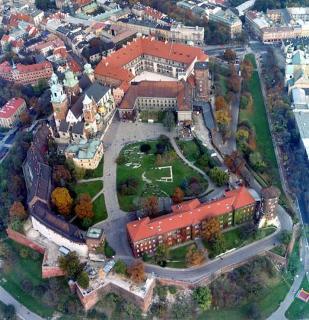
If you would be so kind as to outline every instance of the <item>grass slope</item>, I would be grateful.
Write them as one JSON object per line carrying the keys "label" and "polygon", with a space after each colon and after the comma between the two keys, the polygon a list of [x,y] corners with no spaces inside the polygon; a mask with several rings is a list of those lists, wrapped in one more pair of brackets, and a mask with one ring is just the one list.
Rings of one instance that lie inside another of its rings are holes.
{"label": "grass slope", "polygon": [[95,214],[94,217],[93,222],[94,224],[104,220],[108,217],[106,209],[104,196],[102,193],[93,203],[93,210]]}
{"label": "grass slope", "polygon": [[103,188],[103,184],[102,181],[92,181],[94,182],[90,182],[80,183],[75,185],[74,190],[75,191],[77,195],[79,195],[83,193],[88,193],[92,198]]}

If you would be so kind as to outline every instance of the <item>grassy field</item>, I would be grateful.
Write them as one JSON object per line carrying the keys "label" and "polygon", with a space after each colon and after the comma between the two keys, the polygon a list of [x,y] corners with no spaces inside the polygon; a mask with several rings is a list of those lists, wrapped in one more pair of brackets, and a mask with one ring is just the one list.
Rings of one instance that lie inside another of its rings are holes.
{"label": "grassy field", "polygon": [[256,60],[254,54],[250,53],[251,54],[246,54],[244,58],[246,60],[250,61],[254,69],[258,68],[257,67]]}
{"label": "grassy field", "polygon": [[[245,241],[242,239],[241,234],[240,228],[236,228],[222,233],[223,237],[224,237],[225,243],[226,251],[236,248],[242,247],[249,244],[253,242],[261,239],[275,232],[276,228],[274,227],[269,227],[265,228],[259,229],[255,235],[248,236]],[[209,244],[205,241],[204,240],[204,244],[208,251],[210,251],[211,250]]]}
{"label": "grassy field", "polygon": [[227,78],[225,76],[221,75],[219,75],[219,83],[222,91],[222,95],[224,96],[226,95],[228,91],[227,82]]}
{"label": "grassy field", "polygon": [[269,183],[273,183],[279,187],[281,186],[279,173],[273,145],[269,128],[267,118],[263,97],[261,89],[259,76],[257,71],[254,71],[252,77],[248,83],[248,88],[253,98],[253,110],[240,109],[239,121],[248,121],[252,126],[256,134],[256,143],[257,147],[256,151],[260,152],[263,158],[266,163],[266,169],[263,178]]}
{"label": "grassy field", "polygon": [[168,257],[169,261],[168,260],[167,265],[168,267],[177,268],[185,268],[187,267],[186,262],[186,255],[190,248],[196,247],[195,243],[189,243],[191,244],[183,245],[182,246],[172,249],[170,249],[168,253]]}
{"label": "grassy field", "polygon": [[106,210],[105,203],[104,195],[102,193],[93,203],[93,210],[95,214],[94,216],[93,223],[93,224],[97,223],[106,219],[108,215]]}
{"label": "grassy field", "polygon": [[277,277],[271,281],[263,291],[263,295],[259,297],[253,301],[249,301],[245,304],[234,308],[229,308],[218,310],[212,310],[202,313],[198,318],[198,320],[218,320],[216,319],[225,320],[245,320],[252,319],[248,314],[249,305],[253,302],[257,303],[258,306],[261,313],[260,319],[265,319],[271,315],[279,306],[285,297],[289,290],[289,288],[282,278]]}
{"label": "grassy field", "polygon": [[102,181],[92,181],[94,182],[90,182],[80,183],[75,185],[74,190],[75,191],[77,195],[79,195],[83,193],[88,193],[92,198],[103,188],[103,184]]}
{"label": "grassy field", "polygon": [[187,159],[192,162],[194,162],[198,159],[200,155],[200,151],[198,145],[193,141],[177,141],[177,143],[186,159]]}
{"label": "grassy field", "polygon": [[[297,298],[295,294],[295,299],[286,312],[285,315],[288,319],[293,320],[304,319],[308,319],[309,317],[309,304],[304,302]],[[299,290],[303,288],[304,290],[309,291],[309,283],[307,277],[305,276],[303,280],[299,289]]]}
{"label": "grassy field", "polygon": [[103,168],[104,162],[104,158],[103,156],[99,164],[96,169],[92,170],[86,170],[85,179],[88,179],[102,177],[103,175]]}
{"label": "grassy field", "polygon": [[149,154],[142,154],[139,150],[141,143],[132,144],[127,146],[121,151],[121,155],[124,155],[125,159],[125,163],[117,166],[117,185],[125,181],[130,178],[134,178],[139,182],[134,195],[122,195],[118,192],[118,198],[121,209],[125,211],[131,211],[137,209],[139,206],[139,198],[152,195],[165,197],[172,195],[177,187],[181,186],[181,184],[192,177],[196,177],[201,186],[201,192],[207,190],[207,181],[193,169],[184,164],[180,158],[176,155],[176,159],[166,164],[161,167],[170,166],[172,167],[173,182],[156,181],[164,177],[170,176],[170,170],[165,168],[160,170],[155,163],[156,159],[156,155],[155,154],[157,141],[149,141],[148,143],[151,147]]}
{"label": "grassy field", "polygon": [[[53,313],[53,309],[47,306],[38,299],[30,294],[24,291],[21,285],[22,281],[26,279],[30,280],[34,287],[47,282],[41,278],[41,266],[43,257],[41,256],[38,260],[34,260],[30,257],[25,259],[18,256],[18,260],[13,263],[10,271],[6,273],[1,275],[1,286],[11,294],[15,299],[19,301],[28,308],[32,311],[44,317],[50,317]],[[18,252],[22,246],[19,245],[10,240],[6,241],[12,251]]]}

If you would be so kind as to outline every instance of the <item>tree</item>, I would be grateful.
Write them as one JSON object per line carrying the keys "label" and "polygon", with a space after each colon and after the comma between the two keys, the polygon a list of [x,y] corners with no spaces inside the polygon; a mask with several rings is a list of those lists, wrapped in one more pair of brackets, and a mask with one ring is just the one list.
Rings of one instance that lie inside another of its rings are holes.
{"label": "tree", "polygon": [[239,143],[243,143],[248,141],[249,137],[249,133],[248,130],[244,129],[238,129],[236,134],[236,138]]}
{"label": "tree", "polygon": [[187,264],[192,266],[199,265],[205,260],[205,258],[204,253],[200,250],[199,250],[195,247],[191,247],[188,251],[186,255],[186,260]]}
{"label": "tree", "polygon": [[261,154],[258,152],[252,152],[249,157],[249,161],[251,165],[254,169],[258,171],[262,171],[266,166],[266,165],[262,158]]}
{"label": "tree", "polygon": [[82,267],[78,256],[77,255],[77,254],[74,250],[73,252],[69,252],[67,255],[59,257],[59,265],[62,270],[71,278],[76,279],[76,278],[82,270]]}
{"label": "tree", "polygon": [[67,182],[71,180],[71,174],[69,170],[63,165],[55,165],[53,168],[53,180],[58,184],[63,185]]}
{"label": "tree", "polygon": [[229,174],[226,172],[217,167],[215,167],[210,170],[209,175],[212,181],[218,186],[223,186],[227,184],[229,180]]}
{"label": "tree", "polygon": [[215,256],[216,256],[226,251],[226,246],[225,239],[221,234],[216,237],[216,238],[211,241],[212,255]]}
{"label": "tree", "polygon": [[252,63],[248,60],[243,60],[241,64],[241,72],[243,79],[247,81],[251,79],[252,75],[253,69]]}
{"label": "tree", "polygon": [[212,302],[212,297],[210,289],[207,287],[197,287],[193,292],[193,298],[198,304],[200,308],[204,311],[209,310],[211,306]]}
{"label": "tree", "polygon": [[91,218],[94,216],[92,200],[89,194],[87,193],[82,193],[84,194],[80,194],[77,204],[75,207],[75,212],[78,217],[78,218],[82,219],[87,218]]}
{"label": "tree", "polygon": [[142,200],[142,207],[143,211],[146,216],[155,216],[159,211],[159,207],[158,198],[155,196],[150,196]]}
{"label": "tree", "polygon": [[84,178],[86,171],[84,168],[82,168],[75,166],[74,169],[74,175],[77,181],[78,180],[82,180]]}
{"label": "tree", "polygon": [[151,146],[148,144],[142,144],[140,147],[140,151],[146,154],[148,154],[151,149]]}
{"label": "tree", "polygon": [[55,188],[51,195],[51,198],[52,202],[56,207],[59,213],[64,214],[62,215],[67,215],[70,213],[73,201],[73,200],[70,195],[68,189],[62,187],[59,187]]}
{"label": "tree", "polygon": [[233,50],[229,48],[227,48],[224,53],[223,57],[226,61],[230,62],[234,62],[236,58],[236,52]]}
{"label": "tree", "polygon": [[282,243],[287,246],[289,244],[291,237],[291,233],[289,232],[290,231],[284,230],[280,232],[279,237],[279,241]]}
{"label": "tree", "polygon": [[29,125],[31,122],[31,118],[28,111],[26,111],[26,110],[22,112],[19,117],[20,122],[22,125],[23,126]]}
{"label": "tree", "polygon": [[173,196],[172,194],[172,199],[174,204],[181,203],[183,201],[184,197],[184,193],[182,189],[178,187],[175,190]]}
{"label": "tree", "polygon": [[117,274],[121,274],[125,275],[127,272],[127,266],[123,260],[117,260],[114,266],[114,270]]}
{"label": "tree", "polygon": [[171,111],[167,111],[164,117],[162,123],[163,121],[163,125],[169,130],[167,131],[172,131],[172,130],[175,126],[176,122],[175,124],[175,117],[173,112]]}
{"label": "tree", "polygon": [[134,263],[128,268],[128,274],[130,278],[133,282],[140,283],[144,281],[145,279],[145,273],[144,266],[143,262],[139,261],[138,261]]}
{"label": "tree", "polygon": [[228,80],[228,87],[232,92],[237,93],[240,91],[241,85],[241,81],[239,76],[235,74],[235,75],[230,76]]}
{"label": "tree", "polygon": [[88,272],[82,271],[81,271],[77,277],[77,282],[79,285],[81,287],[85,289],[88,288],[89,284],[89,277],[87,273]]}
{"label": "tree", "polygon": [[202,235],[205,240],[210,241],[217,238],[221,233],[221,229],[219,220],[216,218],[211,218],[207,220],[205,229],[204,230]]}
{"label": "tree", "polygon": [[10,208],[9,213],[11,218],[13,218],[15,217],[19,219],[23,220],[27,218],[27,214],[25,209],[22,203],[18,201],[14,201],[14,202]]}
{"label": "tree", "polygon": [[254,302],[250,304],[248,310],[247,314],[250,319],[257,320],[261,319],[261,312],[258,304]]}
{"label": "tree", "polygon": [[16,315],[16,311],[14,305],[10,304],[4,306],[4,316],[6,320],[15,320],[17,318]]}
{"label": "tree", "polygon": [[157,247],[155,254],[155,260],[157,264],[162,265],[166,262],[168,255],[168,249],[166,245],[164,244],[159,244]]}
{"label": "tree", "polygon": [[217,96],[215,100],[215,107],[216,111],[223,110],[229,109],[228,108],[228,106],[226,101],[224,97],[222,96]]}

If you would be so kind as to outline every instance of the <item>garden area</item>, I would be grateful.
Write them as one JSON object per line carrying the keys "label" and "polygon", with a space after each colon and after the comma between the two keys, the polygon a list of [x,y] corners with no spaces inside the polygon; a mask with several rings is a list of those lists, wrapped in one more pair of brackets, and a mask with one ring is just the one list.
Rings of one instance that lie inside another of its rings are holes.
{"label": "garden area", "polygon": [[183,162],[177,155],[170,144],[168,138],[162,136],[159,140],[130,144],[123,148],[117,160],[117,184],[118,198],[121,209],[125,211],[130,211],[137,210],[141,205],[141,199],[149,196],[164,197],[170,197],[174,193],[176,188],[180,187],[186,196],[190,196],[194,197],[206,190],[208,186],[207,182],[202,176],[186,165]]}
{"label": "garden area", "polygon": [[185,158],[192,162],[196,166],[203,170],[217,186],[222,186],[228,182],[229,177],[228,173],[225,172],[220,168],[221,164],[216,158],[211,157],[209,150],[204,146],[201,143],[198,139],[194,138],[193,140],[189,141],[184,141],[178,140],[177,143],[179,147]]}
{"label": "garden area", "polygon": [[276,231],[276,227],[271,226],[263,228],[258,229],[252,224],[247,224],[242,226],[231,229],[232,230],[223,231],[220,238],[220,246],[212,245],[209,241],[205,240],[203,242],[205,247],[208,251],[209,258],[213,258],[218,255],[235,248],[236,249],[242,247],[259,240],[271,234]]}
{"label": "garden area", "polygon": [[[295,294],[295,299],[286,312],[285,315],[287,319],[292,320],[305,319],[309,318],[309,304],[299,299],[298,299]],[[309,290],[309,282],[307,276],[305,276],[300,286],[299,290],[303,289],[308,292]]]}
{"label": "garden area", "polygon": [[69,304],[74,304],[75,310],[81,310],[79,303],[74,295],[71,294],[66,282],[61,278],[46,280],[42,280],[41,267],[43,256],[36,252],[26,247],[20,245],[10,240],[7,240],[1,244],[5,256],[2,255],[4,262],[1,279],[1,286],[15,298],[32,311],[45,318],[51,317],[54,311],[67,312],[67,308]]}
{"label": "garden area", "polygon": [[239,118],[239,127],[237,133],[237,138],[238,146],[245,158],[251,166],[259,175],[264,182],[264,184],[273,184],[281,188],[281,186],[277,163],[268,123],[260,81],[258,73],[255,69],[256,67],[256,63],[254,55],[246,55],[245,59],[242,65],[243,83],[243,90],[241,98]]}

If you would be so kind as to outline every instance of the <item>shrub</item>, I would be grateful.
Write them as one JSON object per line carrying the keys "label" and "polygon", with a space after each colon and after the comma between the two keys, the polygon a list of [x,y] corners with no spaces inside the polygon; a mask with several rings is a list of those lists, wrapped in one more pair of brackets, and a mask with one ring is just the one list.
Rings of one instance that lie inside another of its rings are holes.
{"label": "shrub", "polygon": [[116,261],[116,262],[114,266],[114,271],[119,274],[126,274],[127,270],[127,266],[124,261],[120,260]]}
{"label": "shrub", "polygon": [[164,153],[166,149],[166,145],[159,143],[157,144],[156,145],[156,154],[162,154]]}
{"label": "shrub", "polygon": [[148,154],[151,149],[151,146],[148,144],[142,144],[140,147],[140,151],[146,154]]}
{"label": "shrub", "polygon": [[108,242],[106,241],[105,240],[104,247],[104,253],[108,259],[109,258],[110,258],[114,256],[115,254],[115,252],[113,248],[109,246]]}
{"label": "shrub", "polygon": [[21,283],[21,284],[23,291],[25,291],[27,293],[31,293],[33,289],[33,285],[31,281],[27,279],[23,279]]}
{"label": "shrub", "polygon": [[122,154],[121,154],[117,157],[116,162],[118,165],[122,165],[125,164],[126,160],[125,156]]}
{"label": "shrub", "polygon": [[92,224],[92,219],[87,217],[83,219],[82,222],[82,227],[86,229],[88,229]]}
{"label": "shrub", "polygon": [[20,256],[25,259],[26,258],[29,256],[30,252],[30,251],[29,249],[24,247],[25,248],[21,248],[19,252]]}
{"label": "shrub", "polygon": [[171,294],[176,294],[177,292],[177,287],[175,286],[169,286],[168,289]]}
{"label": "shrub", "polygon": [[38,252],[33,250],[32,252],[31,250],[31,257],[33,260],[37,260],[40,259],[40,255],[41,256]]}
{"label": "shrub", "polygon": [[81,287],[85,289],[88,288],[89,284],[89,277],[87,273],[88,272],[83,271],[81,272],[80,273],[77,278],[77,282],[79,285]]}

